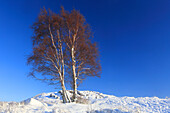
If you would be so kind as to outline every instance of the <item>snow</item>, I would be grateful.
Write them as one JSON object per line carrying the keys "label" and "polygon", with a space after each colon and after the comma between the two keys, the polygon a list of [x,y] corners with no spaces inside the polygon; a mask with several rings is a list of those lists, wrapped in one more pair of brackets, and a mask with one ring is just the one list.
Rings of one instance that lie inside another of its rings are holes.
{"label": "snow", "polygon": [[39,106],[39,107],[44,105],[42,104],[43,103],[33,98],[28,98],[30,99],[25,100],[24,103],[26,105]]}
{"label": "snow", "polygon": [[[62,102],[62,98],[61,93],[57,92],[43,93],[35,96],[26,100],[19,102],[0,102],[0,113],[152,113],[170,113],[170,100],[169,98],[165,99],[161,99],[157,97],[140,97],[136,98],[132,97],[117,97],[112,95],[108,95],[97,92],[91,91],[79,91],[78,94],[79,94],[78,99],[78,103],[69,103],[63,104]],[[69,96],[73,96],[72,95],[71,91],[67,91]]]}

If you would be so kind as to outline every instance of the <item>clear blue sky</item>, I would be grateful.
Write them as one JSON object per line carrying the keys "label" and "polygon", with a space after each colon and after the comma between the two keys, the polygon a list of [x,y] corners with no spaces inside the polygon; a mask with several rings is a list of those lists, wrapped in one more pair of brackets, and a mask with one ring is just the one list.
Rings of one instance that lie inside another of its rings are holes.
{"label": "clear blue sky", "polygon": [[94,40],[98,42],[102,67],[102,71],[101,78],[88,78],[79,88],[79,90],[93,90],[108,94],[112,94],[118,96],[132,96],[136,97],[143,96],[157,96],[163,98],[166,96],[170,97],[170,0],[145,0],[147,1],[139,0],[14,0],[1,0],[0,3],[0,101],[19,101],[43,92],[49,92],[58,90],[53,87],[39,81],[27,77],[30,68],[26,64],[26,56],[31,53],[32,43],[30,39],[32,32],[30,27],[35,20],[42,7],[51,8],[53,11],[58,12],[62,4],[66,10],[70,10],[74,8],[78,9],[85,17],[87,21],[92,27],[94,34]]}

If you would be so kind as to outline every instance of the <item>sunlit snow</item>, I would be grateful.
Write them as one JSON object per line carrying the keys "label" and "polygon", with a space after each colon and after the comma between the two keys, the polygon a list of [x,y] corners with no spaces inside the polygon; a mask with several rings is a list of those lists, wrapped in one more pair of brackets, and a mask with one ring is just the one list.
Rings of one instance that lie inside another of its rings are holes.
{"label": "sunlit snow", "polygon": [[[170,113],[170,99],[161,99],[157,97],[140,97],[136,98],[132,97],[117,97],[112,95],[108,95],[97,92],[91,91],[79,91],[79,103],[71,103],[63,104],[62,102],[62,98],[61,93],[57,92],[43,93],[35,96],[26,100],[19,102],[0,102],[0,113],[51,113],[148,113],[146,112],[153,113]],[[67,95],[71,96],[72,94],[69,90]]]}

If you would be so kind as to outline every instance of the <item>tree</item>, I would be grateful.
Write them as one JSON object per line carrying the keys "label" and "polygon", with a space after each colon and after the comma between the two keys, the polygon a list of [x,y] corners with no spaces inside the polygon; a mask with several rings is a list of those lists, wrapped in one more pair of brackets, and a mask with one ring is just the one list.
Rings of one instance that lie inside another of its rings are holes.
{"label": "tree", "polygon": [[[63,52],[65,48],[63,42],[62,30],[63,22],[63,18],[62,18],[57,14],[54,13],[49,10],[49,12],[44,8],[41,12],[39,16],[38,15],[38,20],[33,24],[32,28],[34,32],[34,34],[32,38],[33,44],[33,53],[29,56],[28,61],[27,59],[28,64],[32,64],[33,67],[31,73],[30,71],[30,75],[38,79],[38,80],[49,81],[51,85],[52,84],[56,84],[56,82],[59,82],[61,84],[63,96],[63,102],[65,103],[70,102],[70,100],[66,92],[64,77],[65,79],[65,71],[64,56]],[[36,76],[35,77],[35,72],[40,73],[42,74],[44,78],[42,79],[41,79]]]}
{"label": "tree", "polygon": [[[47,81],[54,85],[58,80],[62,88],[63,96],[63,102],[70,102],[70,98],[68,96],[66,92],[65,83],[67,79],[71,80],[73,91],[73,95],[72,100],[75,101],[77,94],[77,88],[80,83],[88,76],[96,76],[100,77],[101,67],[99,60],[98,47],[97,49],[96,43],[92,43],[92,35],[91,30],[84,17],[84,16],[74,9],[71,12],[65,11],[63,7],[59,15],[49,10],[43,9],[38,17],[38,21],[34,23],[32,27],[34,31],[34,36],[32,37],[33,43],[33,53],[28,59],[28,63],[33,65],[32,71],[30,75],[40,80]],[[45,79],[40,79],[35,76],[35,72],[41,73]]]}
{"label": "tree", "polygon": [[83,15],[78,12],[80,11],[72,10],[70,14],[70,12],[64,10],[64,8],[62,8],[61,15],[63,17],[65,28],[64,27],[66,36],[64,40],[67,46],[67,56],[71,56],[65,61],[67,61],[66,65],[70,67],[71,71],[69,71],[69,69],[66,71],[72,72],[72,79],[73,95],[73,101],[77,100],[76,99],[77,91],[77,86],[88,76],[96,76],[100,77],[101,67],[99,60],[98,47],[97,49],[96,43],[92,43],[92,39],[91,41],[92,35],[91,30],[85,19]]}

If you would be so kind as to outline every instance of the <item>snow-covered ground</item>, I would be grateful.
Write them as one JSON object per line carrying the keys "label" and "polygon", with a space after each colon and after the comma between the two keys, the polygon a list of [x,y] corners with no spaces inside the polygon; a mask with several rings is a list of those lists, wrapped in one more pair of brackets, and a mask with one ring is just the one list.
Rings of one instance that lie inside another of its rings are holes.
{"label": "snow-covered ground", "polygon": [[[132,97],[117,97],[112,95],[108,95],[97,92],[91,91],[79,91],[79,95],[78,102],[80,103],[71,103],[63,104],[62,102],[62,98],[61,93],[57,92],[44,93],[40,94],[28,99],[21,102],[0,102],[0,113],[170,113],[170,99],[161,99],[157,97],[140,97],[136,98]],[[71,91],[67,91],[70,96],[72,95]]]}

